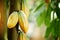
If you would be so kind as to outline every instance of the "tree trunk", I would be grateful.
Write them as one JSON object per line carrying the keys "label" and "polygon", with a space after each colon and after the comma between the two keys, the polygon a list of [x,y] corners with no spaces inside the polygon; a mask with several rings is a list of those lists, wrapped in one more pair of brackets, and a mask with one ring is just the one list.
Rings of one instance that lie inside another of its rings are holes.
{"label": "tree trunk", "polygon": [[[8,40],[17,40],[18,36],[17,30],[18,28],[18,23],[14,28],[10,29],[8,29]],[[9,15],[14,11],[19,11],[20,9],[20,3],[19,2],[21,1],[17,0],[10,0],[10,11]]]}
{"label": "tree trunk", "polygon": [[5,7],[5,1],[4,0],[0,0],[0,40],[4,40],[7,39],[7,24],[6,26],[7,17]]}

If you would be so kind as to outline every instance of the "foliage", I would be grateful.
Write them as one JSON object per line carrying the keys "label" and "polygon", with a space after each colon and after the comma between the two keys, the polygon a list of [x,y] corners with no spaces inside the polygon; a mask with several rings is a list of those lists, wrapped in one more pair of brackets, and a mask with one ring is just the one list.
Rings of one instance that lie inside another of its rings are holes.
{"label": "foliage", "polygon": [[[51,35],[53,35],[54,39],[56,40],[55,38],[57,38],[60,37],[60,10],[58,6],[58,3],[60,2],[59,0],[51,0],[51,2],[46,3],[46,1],[42,3],[39,4],[37,7],[34,12],[38,11],[39,12],[38,10],[40,9],[40,11],[42,10],[42,12],[36,14],[40,14],[36,17],[36,21],[39,27],[43,22],[46,24],[47,27],[47,29],[46,29],[46,34],[45,37],[47,37],[47,39],[51,33]],[[54,19],[54,13],[53,13],[53,20],[51,21],[51,13],[53,9],[53,11],[56,12],[57,15],[57,18],[56,19]],[[41,9],[45,3],[45,7],[44,7],[45,9],[43,10],[43,9]],[[44,10],[46,10],[44,11]]]}
{"label": "foliage", "polygon": [[[39,8],[41,10],[40,11],[42,10],[42,12],[40,12],[39,16],[38,14],[37,20],[36,20],[38,25],[40,26],[40,23],[41,25],[44,19],[44,23],[48,26],[49,26],[50,22],[51,17],[50,19],[51,15],[51,11],[52,11],[50,3],[48,4],[45,3],[45,2],[41,4],[36,8],[35,12],[38,11]],[[44,5],[44,9],[41,9],[40,8],[42,8]],[[40,15],[41,15],[41,16],[40,17]],[[43,16],[42,17],[42,15],[43,15]],[[45,18],[42,18],[43,17]],[[40,20],[41,20],[41,21],[40,22]]]}

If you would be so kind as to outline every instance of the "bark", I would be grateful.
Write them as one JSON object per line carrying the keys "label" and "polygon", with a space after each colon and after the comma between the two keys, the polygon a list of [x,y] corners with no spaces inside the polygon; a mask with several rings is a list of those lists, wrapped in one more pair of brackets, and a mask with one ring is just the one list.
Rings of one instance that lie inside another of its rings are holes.
{"label": "bark", "polygon": [[8,39],[7,38],[6,34],[7,36],[6,32],[7,34],[7,24],[6,26],[7,17],[5,7],[5,1],[4,0],[0,0],[0,40]]}
{"label": "bark", "polygon": [[[18,23],[14,28],[10,29],[8,29],[8,40],[17,40],[18,38],[18,32],[17,34],[18,30]],[[10,0],[10,11],[9,15],[14,11],[19,11],[20,9],[20,3],[19,2],[21,1],[17,0]]]}

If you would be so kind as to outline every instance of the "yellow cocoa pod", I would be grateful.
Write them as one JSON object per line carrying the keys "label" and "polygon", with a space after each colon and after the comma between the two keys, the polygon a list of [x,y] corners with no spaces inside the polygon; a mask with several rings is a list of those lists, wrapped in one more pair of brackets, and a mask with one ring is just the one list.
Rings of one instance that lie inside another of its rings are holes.
{"label": "yellow cocoa pod", "polygon": [[24,33],[23,38],[23,40],[26,40],[26,35]]}
{"label": "yellow cocoa pod", "polygon": [[26,5],[23,1],[22,6],[22,10],[26,15],[28,18],[29,16],[30,12],[29,14],[29,9],[27,5],[27,3]]}
{"label": "yellow cocoa pod", "polygon": [[23,40],[23,35],[24,34],[20,33],[19,40]]}
{"label": "yellow cocoa pod", "polygon": [[26,40],[26,35],[22,33],[20,33],[20,37],[19,40]]}
{"label": "yellow cocoa pod", "polygon": [[20,11],[19,14],[19,19],[18,17],[20,27],[24,33],[27,33],[28,29],[28,20],[24,12],[22,11]]}
{"label": "yellow cocoa pod", "polygon": [[18,21],[18,13],[16,12],[12,12],[8,19],[7,23],[7,27],[10,28],[11,28],[15,27]]}

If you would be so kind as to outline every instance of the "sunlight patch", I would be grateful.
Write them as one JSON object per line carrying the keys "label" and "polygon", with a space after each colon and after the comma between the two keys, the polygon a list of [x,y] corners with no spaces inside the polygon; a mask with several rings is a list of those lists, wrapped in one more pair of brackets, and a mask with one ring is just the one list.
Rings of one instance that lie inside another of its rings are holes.
{"label": "sunlight patch", "polygon": [[59,9],[60,7],[60,2],[58,5]]}

